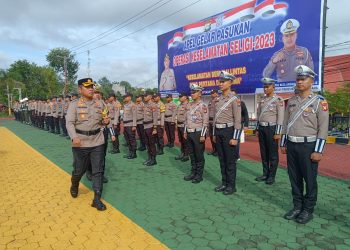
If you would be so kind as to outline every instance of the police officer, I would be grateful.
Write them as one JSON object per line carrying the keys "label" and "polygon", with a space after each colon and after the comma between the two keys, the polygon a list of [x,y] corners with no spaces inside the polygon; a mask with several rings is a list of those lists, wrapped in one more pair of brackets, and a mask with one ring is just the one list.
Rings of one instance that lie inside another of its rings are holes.
{"label": "police officer", "polygon": [[52,110],[53,115],[53,119],[54,123],[55,131],[56,134],[60,134],[59,120],[59,116],[58,111],[59,113],[59,107],[57,101],[57,97],[54,96],[52,99],[52,103],[53,111]]}
{"label": "police officer", "polygon": [[167,104],[166,102],[165,106],[165,110],[164,117],[165,117],[164,122],[165,129],[168,141],[169,142],[165,145],[170,148],[174,147],[175,135],[175,122],[177,106],[173,101],[173,99],[172,94],[168,94],[166,97]]}
{"label": "police officer", "polygon": [[62,125],[63,136],[68,136],[66,126],[66,122],[65,117],[67,113],[68,107],[70,102],[70,98],[71,98],[68,94],[66,97],[65,95],[63,107]]}
{"label": "police officer", "polygon": [[211,99],[208,104],[209,114],[209,134],[212,147],[212,151],[207,154],[210,155],[217,156],[217,153],[215,144],[213,141],[213,122],[215,114],[215,104],[217,103],[219,96],[218,90],[214,89],[210,91],[211,95]]}
{"label": "police officer", "polygon": [[192,183],[200,183],[203,179],[203,174],[205,162],[204,153],[205,146],[205,142],[209,119],[208,108],[206,104],[202,102],[201,98],[202,94],[202,89],[200,86],[193,84],[191,87],[191,95],[193,102],[188,105],[188,109],[186,114],[185,125],[185,130],[184,137],[187,141],[189,150],[189,154],[191,163],[191,173],[183,178],[186,181],[192,181]]}
{"label": "police officer", "polygon": [[124,106],[123,120],[124,130],[124,136],[128,146],[129,152],[128,154],[124,156],[124,158],[131,159],[137,158],[136,151],[137,146],[136,141],[136,124],[137,126],[136,117],[136,105],[131,101],[132,96],[129,92],[123,96]]}
{"label": "police officer", "polygon": [[92,206],[101,211],[106,209],[106,206],[102,203],[101,198],[103,186],[102,178],[104,159],[104,136],[101,129],[103,124],[109,124],[109,116],[102,116],[104,104],[98,100],[93,100],[93,96],[94,92],[93,88],[94,84],[91,78],[85,78],[78,81],[79,92],[81,93],[81,97],[78,99],[71,102],[68,109],[66,119],[66,125],[68,133],[72,141],[72,147],[74,162],[74,168],[72,175],[70,192],[73,198],[76,198],[78,194],[79,183],[86,170],[88,163],[91,162],[92,172],[92,179],[94,195]]}
{"label": "police officer", "polygon": [[174,71],[171,67],[170,69],[170,58],[168,54],[167,53],[164,59],[164,70],[161,75],[160,81],[160,85],[159,87],[161,91],[170,90],[175,90],[176,88],[176,83]]}
{"label": "police officer", "polygon": [[109,116],[111,120],[111,124],[114,130],[115,139],[112,143],[112,150],[109,152],[112,154],[120,153],[119,144],[120,124],[120,114],[121,106],[120,102],[116,99],[116,95],[114,93],[110,93],[108,99],[107,108],[108,106],[109,112]]}
{"label": "police officer", "polygon": [[144,119],[143,114],[144,116],[144,104],[142,100],[143,95],[138,95],[136,98],[136,115],[137,121],[136,119],[137,124],[136,129],[137,127],[137,133],[139,137],[140,141],[140,146],[137,150],[142,151],[146,150],[145,133],[143,123]]}
{"label": "police officer", "polygon": [[[66,122],[63,120],[64,114],[64,108],[63,95],[59,95],[57,99],[58,115],[60,131],[62,130],[63,133],[63,122]],[[62,133],[60,136],[64,136]]]}
{"label": "police officer", "polygon": [[215,106],[215,115],[213,123],[213,133],[214,137],[213,139],[216,144],[221,171],[222,179],[222,183],[214,189],[217,192],[223,192],[224,195],[230,195],[236,192],[236,175],[237,169],[236,167],[237,155],[235,151],[240,137],[241,129],[241,106],[240,101],[235,94],[231,91],[231,87],[235,78],[235,76],[224,71],[220,72],[220,87],[222,94]]}
{"label": "police officer", "polygon": [[282,25],[280,29],[282,36],[284,47],[275,53],[274,54],[265,68],[263,72],[263,76],[270,78],[275,70],[276,72],[278,82],[294,81],[295,77],[294,68],[299,65],[305,65],[312,69],[314,68],[312,57],[310,53],[307,48],[302,47],[296,45],[297,34],[297,30],[300,25],[298,21],[294,19],[287,19]]}
{"label": "police officer", "polygon": [[147,166],[152,166],[157,164],[156,157],[157,152],[156,151],[156,144],[155,146],[156,141],[155,137],[157,134],[158,115],[157,114],[157,106],[152,100],[152,95],[154,95],[150,92],[146,92],[144,95],[144,120],[143,122],[145,134],[146,144],[148,152],[148,158],[143,164]]}
{"label": "police officer", "polygon": [[256,178],[255,180],[259,182],[261,181],[265,181],[265,183],[270,185],[274,183],[279,160],[278,151],[278,141],[281,137],[284,115],[284,103],[283,99],[274,93],[275,85],[276,80],[269,78],[262,78],[261,80],[264,85],[263,87],[265,95],[260,101],[258,105],[257,113],[258,121],[257,132],[259,140],[260,152],[262,161],[263,169],[263,175]]}
{"label": "police officer", "polygon": [[158,122],[157,123],[157,132],[156,136],[157,148],[157,153],[158,155],[162,155],[164,154],[163,150],[164,146],[164,122],[165,106],[161,100],[160,99],[160,93],[155,93],[153,96],[153,100],[157,107],[156,113]]}
{"label": "police officer", "polygon": [[[287,154],[287,159],[288,173],[291,184],[294,208],[285,214],[284,218],[288,220],[294,219],[299,223],[304,224],[310,221],[313,217],[313,213],[317,198],[317,176],[318,164],[321,160],[328,132],[329,115],[328,104],[324,97],[313,94],[311,89],[314,82],[315,74],[312,69],[304,65],[299,65],[295,70],[297,75],[296,84],[299,93],[288,100],[284,118],[284,124],[282,130],[281,149],[282,153]],[[306,191],[303,195],[304,185],[305,180]]]}
{"label": "police officer", "polygon": [[49,133],[50,131],[50,127],[52,116],[52,111],[50,103],[51,103],[50,99],[49,98],[46,100],[45,107],[45,119],[46,129]]}
{"label": "police officer", "polygon": [[186,112],[187,114],[188,104],[188,97],[186,93],[180,93],[179,97],[180,103],[178,107],[176,112],[177,116],[177,122],[178,138],[180,143],[181,149],[181,153],[180,155],[175,157],[176,160],[180,160],[184,162],[188,161],[189,159],[189,155],[187,142],[185,138],[184,139]]}

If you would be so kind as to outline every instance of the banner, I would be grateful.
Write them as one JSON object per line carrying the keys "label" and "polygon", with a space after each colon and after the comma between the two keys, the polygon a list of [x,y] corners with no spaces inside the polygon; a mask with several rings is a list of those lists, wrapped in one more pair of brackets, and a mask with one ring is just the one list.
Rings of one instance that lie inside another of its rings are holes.
{"label": "banner", "polygon": [[158,36],[158,86],[160,93],[165,94],[171,93],[176,94],[182,92],[189,93],[190,84],[197,84],[204,87],[204,94],[209,94],[210,90],[219,88],[219,75],[221,70],[227,71],[237,76],[233,87],[240,94],[262,93],[262,84],[259,80],[263,77],[268,77],[276,79],[276,92],[294,92],[295,78],[294,67],[303,64],[308,66],[316,72],[317,76],[312,90],[317,91],[321,89],[320,78],[322,55],[322,24],[323,0],[287,0],[283,1],[273,0],[247,0],[242,5],[227,11]]}

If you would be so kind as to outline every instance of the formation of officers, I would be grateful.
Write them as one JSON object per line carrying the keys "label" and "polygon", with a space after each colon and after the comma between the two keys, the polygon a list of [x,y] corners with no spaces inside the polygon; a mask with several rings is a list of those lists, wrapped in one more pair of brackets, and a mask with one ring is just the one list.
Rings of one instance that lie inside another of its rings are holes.
{"label": "formation of officers", "polygon": [[[30,123],[42,129],[46,123],[46,129],[53,133],[60,133],[60,124],[65,137],[67,134],[72,141],[73,161],[72,183],[70,191],[73,198],[77,197],[80,179],[86,172],[95,193],[92,206],[100,210],[107,209],[100,199],[104,185],[108,180],[104,177],[105,161],[108,137],[112,140],[111,154],[120,153],[119,140],[122,122],[128,153],[123,157],[131,160],[137,158],[137,150],[142,151],[147,150],[148,158],[143,164],[147,166],[153,166],[157,164],[156,156],[164,154],[164,146],[174,147],[176,127],[182,152],[175,159],[183,162],[190,161],[190,170],[188,175],[184,176],[184,180],[196,184],[202,182],[205,163],[204,151],[206,136],[210,135],[214,152],[218,156],[221,173],[221,182],[214,190],[228,196],[236,192],[236,179],[239,144],[242,131],[242,102],[231,89],[235,76],[223,70],[220,75],[220,96],[217,90],[212,91],[211,100],[207,106],[202,100],[202,87],[193,84],[190,89],[191,103],[186,93],[179,93],[180,106],[175,105],[171,94],[167,95],[165,105],[160,99],[160,94],[148,92],[136,97],[134,104],[131,94],[125,94],[121,105],[113,92],[105,100],[91,78],[85,78],[78,81],[79,96],[51,98],[45,101],[39,100],[17,103],[15,107],[16,119]],[[270,78],[262,78],[263,87],[265,96],[259,102],[257,112],[258,123],[256,130],[259,140],[262,163],[262,174],[254,180],[271,185],[274,184],[279,161],[278,152],[279,145],[283,154],[287,154],[288,173],[292,189],[293,203],[294,207],[283,217],[288,220],[295,220],[300,223],[308,223],[313,217],[313,212],[317,198],[317,172],[318,164],[322,157],[328,130],[328,103],[322,96],[313,94],[311,90],[316,74],[307,66],[301,65],[295,68],[297,93],[285,104],[284,100],[275,93],[275,80]],[[167,136],[167,144],[164,145],[164,129]],[[136,134],[139,136],[140,144],[137,149]]]}

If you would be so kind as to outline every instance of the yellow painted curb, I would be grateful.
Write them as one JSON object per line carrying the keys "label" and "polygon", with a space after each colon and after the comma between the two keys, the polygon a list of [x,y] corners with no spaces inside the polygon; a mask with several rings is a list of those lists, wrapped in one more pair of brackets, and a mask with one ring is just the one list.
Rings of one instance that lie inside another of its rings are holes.
{"label": "yellow painted curb", "polygon": [[57,166],[28,145],[6,128],[0,126],[0,181],[1,185],[0,196],[0,249],[16,248],[21,249],[130,249],[167,249],[167,247],[106,202],[107,210],[101,213],[90,206],[93,195],[84,185],[80,185],[78,198],[74,199],[69,195],[70,181],[70,176]]}
{"label": "yellow painted curb", "polygon": [[336,141],[336,137],[332,136],[328,136],[326,142],[328,144],[334,144]]}

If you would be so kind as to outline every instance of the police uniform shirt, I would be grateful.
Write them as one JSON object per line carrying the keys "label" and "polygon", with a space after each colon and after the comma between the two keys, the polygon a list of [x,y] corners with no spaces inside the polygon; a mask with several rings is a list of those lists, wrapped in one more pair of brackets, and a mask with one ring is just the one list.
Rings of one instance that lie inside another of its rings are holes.
{"label": "police uniform shirt", "polygon": [[95,135],[89,135],[89,136],[77,133],[76,129],[83,131],[93,131],[102,128],[102,114],[104,106],[103,102],[99,100],[86,101],[82,98],[72,101],[69,106],[66,117],[66,123],[67,131],[71,139],[75,138],[79,138],[81,141],[81,147],[92,147],[99,146],[104,144],[104,136],[102,131],[101,131]]}
{"label": "police uniform shirt", "polygon": [[186,115],[188,108],[188,104],[189,106],[188,102],[183,102],[185,103],[182,103],[178,106],[176,114],[177,114],[177,124],[180,125],[184,125],[186,119]]}
{"label": "police uniform shirt", "polygon": [[156,112],[157,110],[157,106],[154,102],[150,101],[144,103],[144,124],[144,129],[153,128],[151,127],[157,126],[158,120]]}
{"label": "police uniform shirt", "polygon": [[63,117],[63,102],[62,101],[58,101],[57,104],[57,109],[58,117]]}
{"label": "police uniform shirt", "polygon": [[176,83],[175,79],[174,70],[170,68],[169,68],[167,69],[166,69],[162,72],[160,82],[160,90],[175,90],[176,88]]}
{"label": "police uniform shirt", "polygon": [[68,107],[70,102],[69,101],[65,101],[64,104],[63,112],[64,116],[67,114]]}
{"label": "police uniform shirt", "polygon": [[[316,146],[319,145],[320,140],[326,140],[328,133],[328,124],[329,116],[328,103],[322,96],[318,96],[309,106],[305,108],[300,116],[296,120],[290,128],[287,136],[305,137],[316,136],[318,142]],[[315,94],[310,94],[309,96],[303,99],[298,95],[294,96],[288,100],[287,106],[285,112],[284,123],[282,131],[284,135],[287,133],[287,125],[290,123],[294,116]],[[318,149],[315,149],[316,152],[322,152],[324,144],[323,142],[323,146]],[[282,137],[281,144],[282,147],[285,142],[284,141],[289,138],[283,139]]]}
{"label": "police uniform shirt", "polygon": [[241,119],[241,102],[238,98],[230,102],[228,106],[221,111],[220,111],[223,106],[232,98],[235,96],[232,92],[225,96],[224,95],[220,96],[215,106],[215,113],[217,117],[216,118],[215,124],[224,124],[233,123],[235,129],[239,130],[242,128]]}
{"label": "police uniform shirt", "polygon": [[212,123],[215,116],[215,108],[216,104],[218,101],[219,97],[214,97],[216,98],[211,98],[211,99],[208,104],[209,116],[209,122],[211,122]]}
{"label": "police uniform shirt", "polygon": [[129,127],[131,126],[136,127],[137,123],[136,122],[136,105],[132,102],[125,104],[124,105],[123,121],[124,127]]}
{"label": "police uniform shirt", "polygon": [[163,104],[164,103],[160,101],[156,103],[156,108],[157,106],[156,112],[156,116],[158,121],[157,125],[164,126],[165,110],[165,105]]}
{"label": "police uniform shirt", "polygon": [[137,124],[143,124],[144,108],[144,103],[142,102],[138,103],[136,105],[136,114]]}
{"label": "police uniform shirt", "polygon": [[[277,125],[276,128],[276,134],[280,134],[283,123],[284,117],[284,102],[282,98],[276,95],[275,95],[271,97],[264,96],[260,101],[258,104],[257,114],[258,120],[259,118],[258,122],[262,122]],[[271,103],[269,102],[273,99],[276,99]],[[263,114],[260,112],[264,110]]]}
{"label": "police uniform shirt", "polygon": [[58,106],[57,102],[58,101],[52,103],[52,113],[54,118],[58,118]]}
{"label": "police uniform shirt", "polygon": [[45,108],[46,112],[45,111],[46,115],[47,116],[52,116],[52,104],[53,103],[49,102],[47,103],[46,104],[46,110]]}
{"label": "police uniform shirt", "polygon": [[170,122],[174,123],[175,122],[177,106],[174,102],[169,102],[171,103],[166,103],[165,106],[165,115],[164,113],[165,120],[166,122]]}
{"label": "police uniform shirt", "polygon": [[201,128],[202,130],[202,136],[205,136],[206,132],[209,122],[209,114],[207,105],[205,104],[201,101],[197,102],[195,102],[189,103],[186,114],[185,125],[186,129],[197,129]]}
{"label": "police uniform shirt", "polygon": [[[305,65],[313,70],[314,66],[312,57],[308,49],[300,46],[296,46],[294,50],[288,51],[284,48],[274,53],[268,64],[265,68],[263,72],[263,77],[271,77],[274,71],[276,71],[277,80],[280,82],[295,81],[295,77],[296,75],[294,71],[295,68],[300,65]],[[278,62],[274,62],[275,57],[280,53],[284,55]]]}

